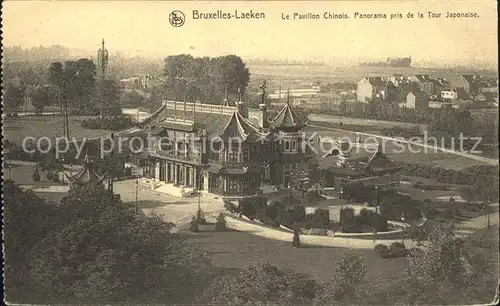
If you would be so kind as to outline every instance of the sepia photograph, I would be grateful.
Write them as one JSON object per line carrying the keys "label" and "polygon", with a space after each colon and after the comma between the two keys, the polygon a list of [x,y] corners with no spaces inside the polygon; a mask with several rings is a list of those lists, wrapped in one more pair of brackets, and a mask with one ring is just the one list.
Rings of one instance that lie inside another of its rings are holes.
{"label": "sepia photograph", "polygon": [[499,301],[499,144],[498,3],[492,0],[296,1],[51,1],[5,0],[1,8],[3,299],[5,305],[154,305],[497,305]]}

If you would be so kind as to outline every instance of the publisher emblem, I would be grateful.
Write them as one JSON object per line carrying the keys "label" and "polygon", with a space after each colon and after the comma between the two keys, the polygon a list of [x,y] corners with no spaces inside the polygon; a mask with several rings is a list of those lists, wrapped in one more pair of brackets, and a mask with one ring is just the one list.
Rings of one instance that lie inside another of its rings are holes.
{"label": "publisher emblem", "polygon": [[171,12],[169,16],[169,21],[172,26],[177,27],[181,27],[185,22],[185,16],[183,12],[176,10],[172,12]]}

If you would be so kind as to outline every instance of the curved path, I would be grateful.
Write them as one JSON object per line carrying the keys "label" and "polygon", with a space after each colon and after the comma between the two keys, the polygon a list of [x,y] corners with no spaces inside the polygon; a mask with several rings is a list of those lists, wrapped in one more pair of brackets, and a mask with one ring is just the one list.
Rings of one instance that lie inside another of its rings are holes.
{"label": "curved path", "polygon": [[[329,247],[337,247],[361,249],[371,249],[378,244],[382,244],[389,245],[394,242],[401,242],[401,238],[395,239],[379,239],[355,238],[349,238],[322,236],[307,235],[304,234],[300,235],[300,244]],[[227,227],[234,230],[246,232],[269,239],[291,242],[293,238],[293,233],[271,228],[254,223],[245,221],[226,215]],[[479,230],[487,228],[487,215],[483,215],[472,219],[457,223],[454,232],[457,237],[466,237]],[[494,227],[498,227],[499,219],[499,212],[497,211],[490,214],[490,226]],[[408,249],[414,244],[411,239],[406,238],[403,242]],[[492,204],[493,207],[499,204]]]}
{"label": "curved path", "polygon": [[401,143],[414,145],[430,149],[436,149],[443,152],[452,154],[464,157],[478,161],[482,162],[489,165],[498,166],[499,162],[498,160],[481,156],[475,155],[469,153],[457,151],[450,149],[443,148],[438,146],[433,146],[426,144],[414,142],[411,142],[407,140],[399,139],[392,137],[379,135],[368,133],[362,132],[358,132],[342,129],[328,127],[321,125],[308,124],[309,127],[334,131],[354,133],[360,135],[374,137],[382,139]]}

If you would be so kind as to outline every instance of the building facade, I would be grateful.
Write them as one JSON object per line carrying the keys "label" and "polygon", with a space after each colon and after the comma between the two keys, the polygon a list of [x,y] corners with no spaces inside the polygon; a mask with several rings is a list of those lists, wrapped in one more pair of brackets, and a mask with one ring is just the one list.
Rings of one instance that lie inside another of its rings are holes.
{"label": "building facade", "polygon": [[377,98],[383,99],[385,96],[386,85],[384,81],[381,77],[365,77],[358,81],[356,93],[358,102],[367,103],[372,101]]}
{"label": "building facade", "polygon": [[268,119],[266,105],[260,104],[260,120],[248,119],[248,110],[243,102],[236,102],[236,106],[213,105],[172,101],[165,102],[152,116],[142,123],[141,128],[149,134],[147,161],[147,175],[154,180],[156,189],[164,185],[170,188],[181,188],[186,192],[197,190],[203,193],[208,193],[223,199],[239,200],[257,196],[262,185],[284,186],[288,184],[297,165],[309,162],[310,152],[302,143],[302,130],[305,125],[305,119],[297,116],[288,100],[272,120]]}

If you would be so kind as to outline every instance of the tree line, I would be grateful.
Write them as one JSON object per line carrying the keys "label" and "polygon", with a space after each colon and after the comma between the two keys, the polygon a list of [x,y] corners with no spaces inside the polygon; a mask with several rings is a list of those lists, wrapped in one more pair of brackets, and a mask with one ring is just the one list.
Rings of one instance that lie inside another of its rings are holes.
{"label": "tree line", "polygon": [[13,78],[6,82],[4,92],[4,105],[7,111],[11,113],[16,113],[29,98],[37,112],[42,112],[45,107],[53,105],[61,107],[67,104],[70,113],[93,114],[99,113],[102,104],[105,115],[118,115],[121,111],[119,104],[120,93],[118,86],[115,81],[107,79],[102,83],[97,81],[96,72],[96,66],[91,59],[82,58],[75,61],[55,62],[51,63],[46,72],[47,78],[38,77],[30,66],[25,74],[18,75],[18,80]]}
{"label": "tree line", "polygon": [[186,54],[168,56],[164,61],[164,74],[166,77],[166,81],[164,85],[151,91],[151,96],[147,102],[150,108],[154,108],[161,104],[161,100],[166,99],[188,101],[198,101],[209,104],[222,104],[226,90],[230,100],[234,101],[238,96],[238,88],[243,95],[247,88],[250,77],[250,73],[245,63],[239,56],[233,55],[229,55],[212,58],[208,57],[196,57]]}

